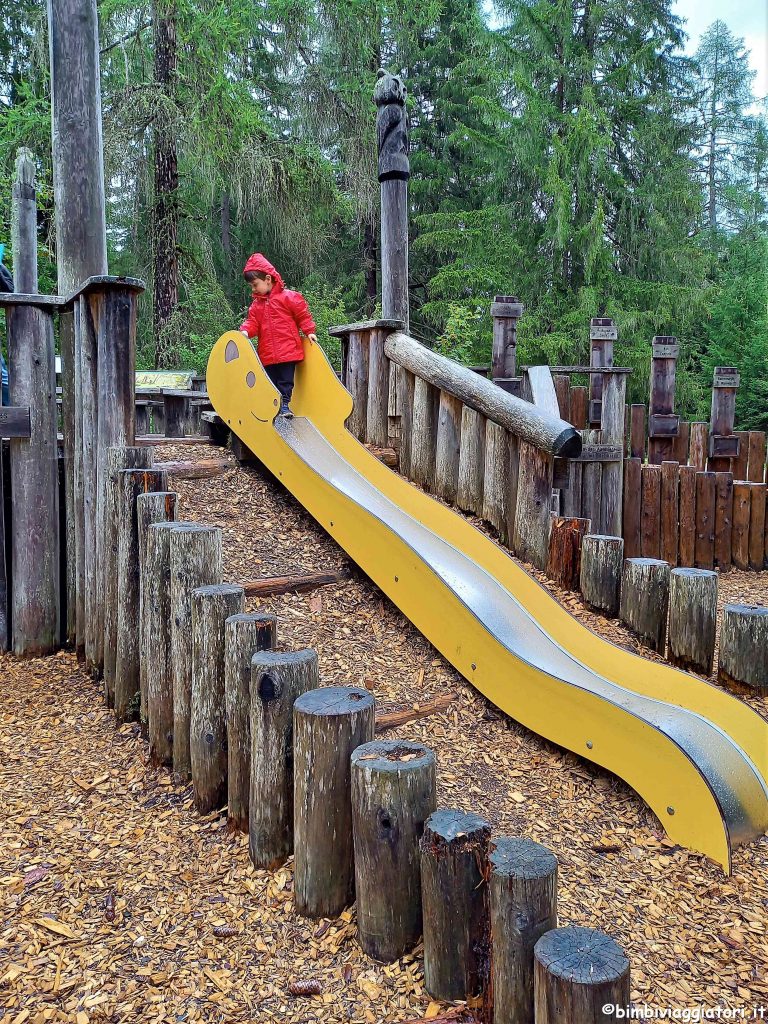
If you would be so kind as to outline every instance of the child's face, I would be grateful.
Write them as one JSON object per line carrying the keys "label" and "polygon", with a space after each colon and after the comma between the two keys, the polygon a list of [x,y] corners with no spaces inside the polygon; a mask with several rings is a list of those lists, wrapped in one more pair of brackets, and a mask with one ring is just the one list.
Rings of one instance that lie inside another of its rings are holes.
{"label": "child's face", "polygon": [[251,293],[253,297],[268,295],[272,289],[273,283],[271,275],[267,275],[266,279],[254,278],[250,283]]}

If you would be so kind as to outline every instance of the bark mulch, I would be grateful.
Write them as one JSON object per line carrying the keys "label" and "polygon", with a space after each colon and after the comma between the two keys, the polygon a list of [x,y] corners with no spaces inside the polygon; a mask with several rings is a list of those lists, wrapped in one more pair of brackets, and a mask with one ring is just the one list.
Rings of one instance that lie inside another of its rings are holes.
{"label": "bark mulch", "polygon": [[[0,795],[4,825],[0,838],[0,1024],[52,1021],[230,1021],[375,1024],[442,1015],[449,1007],[430,1000],[424,989],[420,948],[393,966],[377,965],[362,954],[355,940],[354,907],[334,921],[309,922],[292,913],[292,862],[272,874],[251,868],[245,837],[229,835],[218,815],[201,818],[192,810],[190,790],[148,766],[145,745],[133,724],[117,729],[96,685],[85,676],[70,652],[26,662],[0,657]],[[252,469],[233,462],[231,470],[215,479],[178,481],[182,516],[223,527],[225,578],[233,583],[303,571],[349,568],[350,579],[312,593],[251,600],[248,607],[277,613],[281,647],[317,649],[323,683],[365,685],[375,693],[380,712],[414,709],[437,697],[453,696],[447,710],[397,729],[397,735],[428,742],[437,753],[439,802],[485,813],[498,834],[527,835],[553,849],[559,860],[559,922],[602,928],[622,945],[632,961],[632,1000],[662,1008],[768,1007],[768,839],[737,851],[731,879],[703,858],[670,844],[653,814],[621,780],[526,731],[471,689],[286,493]],[[586,625],[620,645],[639,650],[631,633],[587,611],[576,596],[552,590]],[[723,577],[721,589],[728,600],[767,601],[767,574],[733,573]],[[319,982],[320,995],[293,997],[289,986],[305,979]],[[210,457],[210,452],[164,449],[161,458]],[[766,715],[766,700],[751,696],[750,704]]]}

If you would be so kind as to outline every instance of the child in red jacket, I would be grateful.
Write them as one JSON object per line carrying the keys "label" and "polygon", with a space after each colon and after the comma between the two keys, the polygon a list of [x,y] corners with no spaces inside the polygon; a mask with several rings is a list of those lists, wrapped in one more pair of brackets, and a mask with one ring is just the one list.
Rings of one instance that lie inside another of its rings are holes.
{"label": "child in red jacket", "polygon": [[280,275],[272,264],[259,252],[249,257],[244,269],[244,278],[250,285],[253,298],[246,318],[239,330],[248,337],[258,336],[257,351],[262,365],[281,395],[280,415],[291,416],[288,404],[293,393],[295,365],[304,358],[303,346],[299,333],[300,329],[313,343],[317,342],[316,327],[306,301],[300,293],[286,288]]}

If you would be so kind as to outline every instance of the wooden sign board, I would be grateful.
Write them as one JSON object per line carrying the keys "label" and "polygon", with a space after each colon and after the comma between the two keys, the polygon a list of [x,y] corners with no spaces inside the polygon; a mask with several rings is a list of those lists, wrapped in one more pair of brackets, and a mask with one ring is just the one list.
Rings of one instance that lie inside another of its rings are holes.
{"label": "wooden sign board", "polygon": [[740,375],[737,370],[723,367],[724,368],[715,368],[713,380],[713,387],[718,388],[738,388],[740,381]]}
{"label": "wooden sign board", "polygon": [[623,460],[623,452],[621,447],[617,446],[601,444],[592,444],[583,447],[579,456],[571,460],[575,462],[616,462]]}
{"label": "wooden sign board", "polygon": [[136,389],[180,389],[185,390],[191,388],[193,375],[193,371],[172,371],[158,370],[156,371],[136,371],[136,379],[135,383]]}
{"label": "wooden sign board", "polygon": [[740,451],[740,439],[736,434],[724,435],[711,434],[709,438],[709,457],[738,458]]}
{"label": "wooden sign board", "polygon": [[590,340],[617,340],[618,336],[618,330],[616,326],[607,327],[601,326],[590,326]]}
{"label": "wooden sign board", "polygon": [[654,341],[652,347],[652,355],[654,359],[677,359],[679,356],[679,343],[663,343]]}
{"label": "wooden sign board", "polygon": [[676,437],[679,432],[680,417],[675,414],[654,413],[649,416],[648,434],[649,438],[655,438]]}

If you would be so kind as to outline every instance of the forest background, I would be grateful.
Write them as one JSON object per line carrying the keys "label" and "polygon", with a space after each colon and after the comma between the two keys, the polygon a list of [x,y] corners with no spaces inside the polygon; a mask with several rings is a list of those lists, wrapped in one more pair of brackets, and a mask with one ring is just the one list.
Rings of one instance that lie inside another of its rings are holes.
{"label": "forest background", "polygon": [[[240,272],[249,252],[265,251],[291,287],[304,291],[332,357],[339,357],[325,328],[376,315],[379,285],[374,86],[379,66],[404,76],[411,130],[411,331],[417,338],[470,365],[490,361],[490,304],[495,294],[517,294],[527,308],[518,330],[520,362],[588,362],[588,318],[611,315],[618,323],[617,364],[633,366],[630,399],[646,401],[651,336],[672,333],[681,340],[677,412],[707,420],[713,366],[738,365],[742,374],[736,415],[738,428],[768,429],[768,107],[754,93],[748,53],[722,20],[709,26],[694,56],[685,56],[683,29],[668,0],[499,0],[492,6],[473,0],[263,0],[241,5],[226,0],[100,0],[99,13],[110,273],[143,277],[149,285],[140,307],[138,365],[203,370],[214,339],[239,322],[249,297]],[[56,291],[46,14],[41,0],[15,0],[0,12],[0,241],[9,241],[11,187],[17,146],[28,145],[38,158],[40,290]]]}

